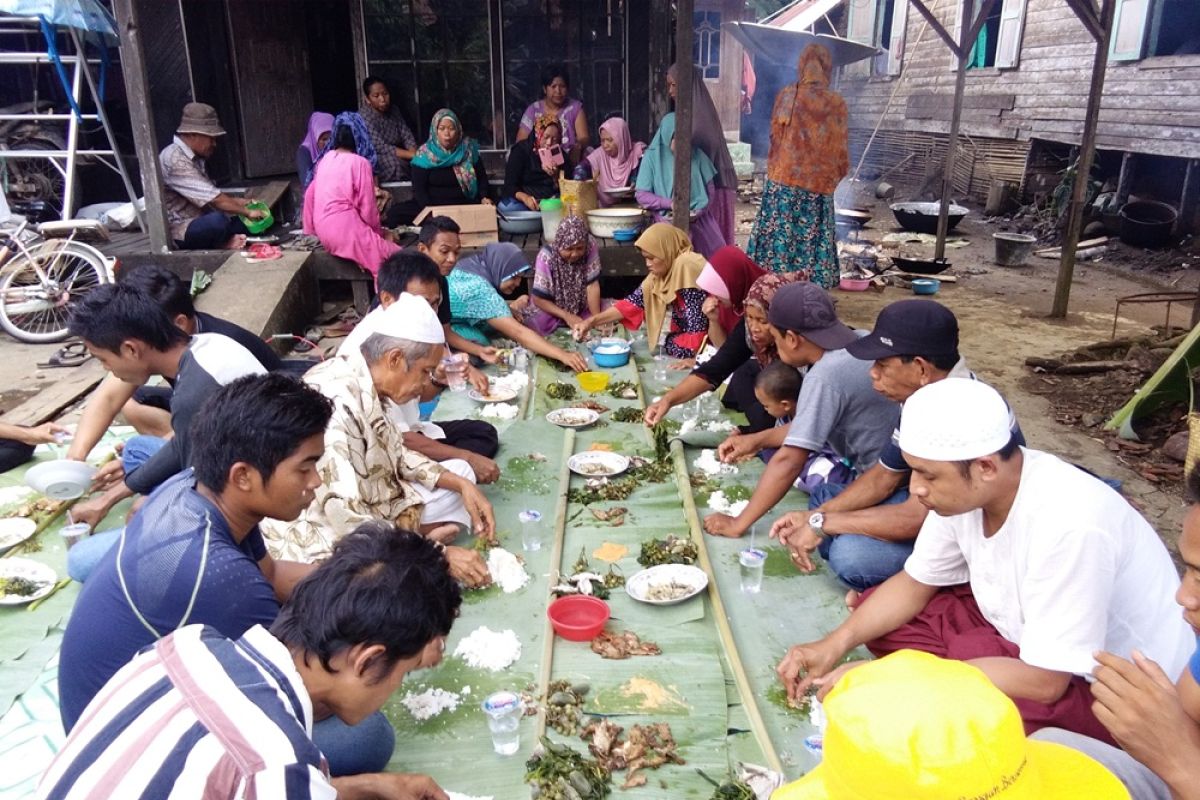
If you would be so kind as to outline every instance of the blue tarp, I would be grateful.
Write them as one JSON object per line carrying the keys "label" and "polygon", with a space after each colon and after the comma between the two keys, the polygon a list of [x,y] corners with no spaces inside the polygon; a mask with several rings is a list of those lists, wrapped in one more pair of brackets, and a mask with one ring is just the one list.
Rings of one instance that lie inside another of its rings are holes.
{"label": "blue tarp", "polygon": [[0,0],[0,13],[28,17],[42,17],[51,24],[71,27],[86,31],[117,37],[117,26],[114,16],[97,0]]}

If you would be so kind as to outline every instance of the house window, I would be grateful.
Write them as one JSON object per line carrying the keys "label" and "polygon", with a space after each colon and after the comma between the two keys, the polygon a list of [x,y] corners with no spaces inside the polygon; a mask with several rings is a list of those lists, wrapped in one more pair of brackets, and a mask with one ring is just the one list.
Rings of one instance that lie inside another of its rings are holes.
{"label": "house window", "polygon": [[714,80],[720,78],[720,61],[721,13],[717,11],[697,11],[693,13],[694,23],[693,62],[703,78]]}
{"label": "house window", "polygon": [[847,38],[878,48],[880,52],[875,58],[847,66],[843,74],[849,77],[873,75],[898,75],[901,70],[907,20],[908,0],[850,0]]}
{"label": "house window", "polygon": [[1002,3],[994,3],[967,57],[967,68],[987,68],[996,66],[996,60],[999,38],[1002,10]]}
{"label": "house window", "polygon": [[463,8],[463,4],[441,0],[362,0],[368,72],[386,80],[392,92],[392,102],[398,106],[419,141],[425,138],[432,115],[440,108],[452,108],[459,117],[466,133],[485,148],[503,147],[504,132],[495,130],[492,93],[491,15]]}
{"label": "house window", "polygon": [[1117,0],[1110,51],[1112,59],[1118,61],[1136,60],[1144,57],[1190,55],[1200,54],[1200,3],[1195,0]]}
{"label": "house window", "polygon": [[1200,3],[1195,0],[1152,0],[1150,24],[1147,39],[1146,56],[1167,56],[1193,54],[1200,54]]}

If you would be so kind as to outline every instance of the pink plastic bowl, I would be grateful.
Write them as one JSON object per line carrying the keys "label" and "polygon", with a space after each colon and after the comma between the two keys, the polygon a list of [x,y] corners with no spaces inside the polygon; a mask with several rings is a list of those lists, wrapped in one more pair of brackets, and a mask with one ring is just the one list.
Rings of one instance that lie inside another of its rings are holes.
{"label": "pink plastic bowl", "polygon": [[603,601],[592,596],[570,595],[555,600],[548,607],[547,614],[556,633],[563,638],[572,641],[590,641],[600,633],[610,616],[609,606]]}
{"label": "pink plastic bowl", "polygon": [[870,285],[870,279],[865,279],[841,278],[839,284],[839,289],[843,291],[856,292],[866,291]]}

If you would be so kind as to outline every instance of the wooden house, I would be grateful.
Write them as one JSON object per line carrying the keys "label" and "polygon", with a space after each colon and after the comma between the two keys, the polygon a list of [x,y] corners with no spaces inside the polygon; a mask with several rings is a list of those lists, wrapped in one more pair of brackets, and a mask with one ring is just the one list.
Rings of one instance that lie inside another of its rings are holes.
{"label": "wooden house", "polygon": [[[1056,186],[1081,138],[1095,44],[1068,2],[1061,0],[996,0],[968,61],[961,127],[963,138],[954,182],[958,195],[983,200],[995,179],[1020,183],[1027,200]],[[1097,128],[1098,174],[1121,179],[1120,193],[1133,193],[1168,202],[1194,214],[1200,168],[1200,3],[1195,0],[1118,0]],[[957,61],[921,15],[905,0],[813,0],[802,5],[820,5],[846,37],[876,45],[884,51],[878,58],[843,69],[839,86],[849,105],[853,155],[857,160],[873,130],[879,128],[865,164],[872,170],[919,187],[927,176],[939,175],[948,137]],[[956,38],[961,25],[963,0],[928,0],[933,15]]]}

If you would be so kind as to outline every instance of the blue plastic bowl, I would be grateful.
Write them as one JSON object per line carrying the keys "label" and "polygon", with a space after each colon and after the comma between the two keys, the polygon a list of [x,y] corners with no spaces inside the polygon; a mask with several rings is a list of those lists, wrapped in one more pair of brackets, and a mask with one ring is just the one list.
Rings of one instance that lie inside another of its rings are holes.
{"label": "blue plastic bowl", "polygon": [[598,367],[612,368],[624,366],[628,363],[630,356],[630,349],[627,345],[623,346],[619,345],[601,345],[594,350],[593,355],[595,362]]}
{"label": "blue plastic bowl", "polygon": [[912,280],[912,288],[914,293],[918,295],[933,295],[937,293],[940,287],[940,280],[932,278],[921,278]]}
{"label": "blue plastic bowl", "polygon": [[612,237],[619,242],[631,242],[636,240],[640,232],[638,229],[621,229],[613,231]]}

